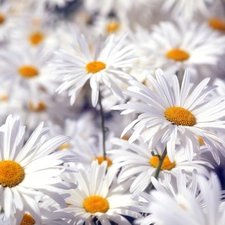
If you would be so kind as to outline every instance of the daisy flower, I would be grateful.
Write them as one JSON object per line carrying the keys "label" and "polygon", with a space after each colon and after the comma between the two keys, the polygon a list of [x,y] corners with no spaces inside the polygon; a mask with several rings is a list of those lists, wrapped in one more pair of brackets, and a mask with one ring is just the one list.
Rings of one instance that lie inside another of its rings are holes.
{"label": "daisy flower", "polygon": [[16,112],[20,117],[20,120],[26,125],[28,129],[32,130],[41,122],[47,122],[52,121],[50,122],[55,123],[61,126],[63,125],[66,118],[72,118],[73,116],[73,112],[72,112],[70,104],[67,98],[65,100],[65,97],[57,96],[57,98],[52,96],[45,93],[41,93],[38,98],[34,99],[29,99],[30,96],[23,97],[26,95],[21,96],[18,100],[21,105],[21,109]]}
{"label": "daisy flower", "polygon": [[225,127],[224,120],[220,119],[224,116],[225,103],[224,105],[224,96],[219,96],[208,100],[206,97],[216,88],[212,86],[207,87],[210,78],[206,78],[202,81],[194,88],[192,83],[190,83],[190,77],[187,71],[184,75],[183,81],[181,87],[180,86],[178,78],[174,75],[171,80],[172,86],[170,86],[169,82],[161,70],[156,70],[156,79],[152,76],[148,76],[148,78],[153,87],[154,91],[137,81],[131,81],[132,86],[128,87],[128,91],[124,92],[129,96],[134,97],[142,102],[133,101],[114,107],[114,109],[126,109],[122,114],[134,113],[141,113],[136,120],[135,120],[126,127],[122,135],[127,131],[133,127],[134,131],[129,140],[131,142],[137,139],[140,135],[143,136],[144,142],[149,142],[149,147],[154,148],[157,143],[165,143],[167,147],[167,151],[170,161],[174,162],[176,149],[175,145],[178,140],[184,146],[187,158],[190,162],[193,159],[194,153],[199,151],[200,145],[198,138],[201,137],[208,148],[215,145],[218,150],[215,150],[211,151],[216,161],[219,163],[218,151],[225,155],[224,148],[225,142],[214,133],[217,131],[224,131]]}
{"label": "daisy flower", "polygon": [[55,21],[55,17],[51,14],[48,12],[35,9],[34,10],[30,9],[20,20],[19,26],[15,29],[12,42],[16,47],[18,44],[18,42],[28,44],[30,47],[35,48],[42,44],[44,44],[46,49],[47,48],[51,48],[51,50],[60,44],[59,43],[59,42],[55,27],[54,25]]}
{"label": "daisy flower", "polygon": [[[66,203],[66,201],[64,205],[60,205],[52,200],[51,198],[45,197],[40,200],[38,204],[40,208],[41,218],[41,223],[39,224],[48,225],[68,225],[68,221],[73,217],[71,215],[65,212],[61,212],[61,208],[62,209],[67,207]],[[37,224],[35,220],[32,215],[28,212],[25,212],[20,222],[18,219],[16,213],[14,217],[16,219],[15,224],[26,225]],[[64,196],[61,197],[65,198]]]}
{"label": "daisy flower", "polygon": [[52,76],[47,65],[50,60],[53,58],[52,51],[45,49],[45,46],[40,46],[34,50],[29,47],[25,45],[19,46],[14,47],[5,51],[1,51],[0,55],[1,59],[1,66],[0,70],[1,76],[0,78],[1,82],[7,82],[5,81],[11,82],[11,89],[23,89],[29,92],[25,95],[29,95],[31,99],[37,99],[40,93],[44,91],[48,93],[55,93],[56,86],[58,85]]}
{"label": "daisy flower", "polygon": [[132,67],[133,56],[131,46],[127,46],[125,41],[126,35],[124,35],[116,42],[114,35],[110,35],[104,43],[102,43],[101,35],[99,38],[93,54],[86,41],[85,37],[82,35],[77,37],[77,44],[73,44],[75,54],[73,55],[63,51],[56,52],[57,57],[52,66],[54,66],[54,73],[58,76],[58,80],[62,82],[62,83],[57,90],[60,93],[65,90],[69,89],[69,96],[71,96],[71,104],[73,104],[80,90],[89,79],[92,92],[92,102],[93,106],[96,106],[98,101],[99,95],[100,85],[103,84],[109,88],[113,94],[120,98],[124,98],[121,90],[119,87],[120,84],[125,82],[129,79],[133,78],[122,70],[122,68],[127,67]]}
{"label": "daisy flower", "polygon": [[[145,47],[145,51],[148,56],[149,62],[149,66],[156,68],[161,68],[166,71],[167,69],[170,73],[175,74],[176,72],[183,71],[188,68],[195,79],[199,76],[198,71],[201,71],[201,67],[207,65],[212,67],[216,67],[218,62],[221,58],[224,53],[225,39],[217,32],[211,30],[206,23],[200,24],[195,22],[185,23],[180,22],[173,23],[175,22],[166,21],[168,22],[162,22],[158,25],[156,25],[151,29],[153,30],[149,38],[149,39],[143,47]],[[215,46],[221,46],[219,48]]]}
{"label": "daisy flower", "polygon": [[129,183],[124,183],[119,185],[115,182],[116,174],[111,172],[113,171],[109,169],[106,173],[107,166],[105,162],[100,165],[99,166],[97,161],[93,161],[91,167],[90,171],[88,171],[82,167],[80,168],[78,173],[72,174],[71,172],[71,180],[76,180],[79,186],[75,189],[67,191],[72,195],[66,199],[68,208],[61,210],[71,213],[75,218],[73,219],[71,224],[75,225],[88,224],[93,224],[94,220],[100,221],[102,225],[108,225],[112,221],[118,224],[131,225],[131,223],[124,217],[128,216],[134,218],[140,217],[140,214],[128,208],[136,204],[136,202],[130,198],[132,194],[128,193]]}
{"label": "daisy flower", "polygon": [[156,190],[151,191],[151,197],[146,194],[142,196],[148,198],[147,202],[148,202],[144,208],[150,215],[143,219],[136,222],[141,225],[150,225],[148,224],[162,225],[166,224],[171,225],[178,225],[182,224],[187,225],[195,225],[199,224],[204,225],[211,225],[215,224],[220,225],[224,224],[225,214],[225,209],[224,194],[221,189],[220,183],[218,178],[213,172],[208,180],[203,176],[198,175],[196,180],[197,186],[196,190],[190,189],[190,187],[186,187],[184,182],[180,186],[174,187],[173,186],[174,190],[171,189],[172,185],[168,183],[167,186],[171,190],[173,194],[166,188],[161,185],[155,179],[154,182],[156,185]]}
{"label": "daisy flower", "polygon": [[[112,156],[114,158],[112,167],[120,168],[120,172],[118,178],[118,183],[128,179],[134,179],[130,187],[130,192],[137,193],[146,189],[150,185],[151,181],[151,177],[154,176],[159,163],[159,156],[162,155],[164,147],[162,145],[158,146],[154,149],[150,149],[148,145],[140,138],[138,139],[138,143],[129,143],[128,141],[116,138],[111,141],[118,147],[115,147],[109,152]],[[209,175],[208,169],[213,167],[207,162],[202,160],[200,156],[194,156],[193,160],[190,163],[186,158],[185,151],[181,146],[176,150],[174,162],[171,162],[167,155],[165,158],[162,165],[159,177],[163,179],[169,179],[170,176],[177,176],[180,170],[184,170],[187,175],[187,179],[191,180],[193,170],[197,170],[200,174],[204,174],[207,178]]]}
{"label": "daisy flower", "polygon": [[18,217],[22,217],[27,210],[33,217],[38,224],[41,220],[40,209],[38,203],[41,197],[48,196],[60,204],[65,204],[63,198],[58,193],[63,190],[74,187],[74,185],[63,181],[58,176],[63,173],[64,170],[61,164],[70,157],[73,161],[73,157],[66,151],[54,152],[59,146],[68,141],[68,137],[63,136],[59,136],[46,140],[47,128],[43,128],[43,123],[40,124],[35,130],[25,144],[25,127],[20,125],[20,122],[17,117],[13,117],[10,115],[7,119],[5,124],[0,127],[0,190],[0,203],[3,207],[5,219],[7,219],[14,215],[14,213],[18,213]]}
{"label": "daisy flower", "polygon": [[86,166],[84,167],[86,168],[90,168],[92,161],[97,160],[99,164],[100,164],[105,161],[107,161],[107,166],[110,167],[111,167],[114,157],[107,151],[112,148],[112,145],[111,140],[114,135],[111,133],[107,135],[107,139],[105,140],[106,150],[106,159],[104,159],[104,155],[102,147],[102,135],[99,130],[98,132],[96,129],[96,135],[98,138],[98,139],[97,143],[91,142],[87,142],[85,139],[77,138],[76,145],[72,148],[70,148],[70,152],[71,150],[76,156],[79,162],[80,163]]}

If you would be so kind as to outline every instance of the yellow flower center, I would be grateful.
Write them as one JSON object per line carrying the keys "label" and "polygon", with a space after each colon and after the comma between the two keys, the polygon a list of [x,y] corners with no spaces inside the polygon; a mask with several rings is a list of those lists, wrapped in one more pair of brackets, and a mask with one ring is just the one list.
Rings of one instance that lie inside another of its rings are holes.
{"label": "yellow flower center", "polygon": [[39,101],[37,105],[33,104],[33,102],[30,102],[29,105],[29,110],[35,112],[41,112],[45,110],[46,109],[46,105],[42,102],[40,100],[40,103]]}
{"label": "yellow flower center", "polygon": [[62,144],[59,148],[61,150],[62,150],[70,148],[70,147],[69,143],[64,143],[66,144]]}
{"label": "yellow flower center", "polygon": [[[168,157],[169,156],[166,156],[163,161],[161,168],[161,170],[170,170],[176,166],[176,163],[175,162],[171,162]],[[152,156],[149,162],[150,164],[151,165],[156,168],[157,168],[160,160],[158,156]]]}
{"label": "yellow flower center", "polygon": [[198,139],[199,143],[201,146],[205,145],[205,143],[203,139],[199,136]]}
{"label": "yellow flower center", "polygon": [[7,101],[8,99],[8,95],[4,94],[1,96],[0,95],[0,100],[3,101]]}
{"label": "yellow flower center", "polygon": [[18,70],[19,73],[22,77],[27,78],[32,78],[38,76],[39,72],[38,72],[37,68],[31,65],[23,65],[25,66],[21,66]]}
{"label": "yellow flower center", "polygon": [[29,40],[32,45],[36,45],[40,44],[43,40],[44,39],[44,35],[40,32],[36,32],[32,33],[29,37]]}
{"label": "yellow flower center", "polygon": [[166,110],[164,114],[165,114],[166,119],[176,125],[189,126],[194,126],[196,123],[196,119],[194,115],[188,110],[181,107],[174,106],[167,109]]}
{"label": "yellow flower center", "polygon": [[109,210],[109,205],[108,201],[104,198],[100,196],[91,196],[87,198],[84,201],[83,206],[87,212],[94,213],[99,212],[103,213],[107,212],[108,208]]}
{"label": "yellow flower center", "polygon": [[186,51],[176,48],[174,49],[173,49],[167,52],[166,54],[167,58],[177,61],[184,61],[188,59],[190,55]]}
{"label": "yellow flower center", "polygon": [[209,23],[209,26],[214,29],[217,30],[221,31],[225,31],[225,22],[218,18],[211,18],[208,23]]}
{"label": "yellow flower center", "polygon": [[21,225],[34,225],[35,224],[35,220],[34,219],[31,215],[27,214],[24,214],[23,218],[20,224]]}
{"label": "yellow flower center", "polygon": [[0,185],[4,186],[2,187],[7,187],[11,188],[21,183],[23,180],[25,176],[25,173],[23,168],[16,162],[9,160],[3,160],[5,161],[0,161]]}
{"label": "yellow flower center", "polygon": [[113,33],[117,31],[119,27],[119,23],[116,21],[110,21],[107,26],[106,29],[108,33]]}
{"label": "yellow flower center", "polygon": [[[105,161],[103,156],[99,156],[97,157],[93,160],[98,160],[98,164],[100,165],[103,161]],[[112,161],[107,157],[106,156],[107,165],[109,168],[112,164]]]}
{"label": "yellow flower center", "polygon": [[86,70],[87,68],[88,73],[96,73],[106,68],[106,64],[102,62],[98,61],[94,61],[92,62],[91,62],[86,65]]}
{"label": "yellow flower center", "polygon": [[4,15],[0,13],[0,24],[3,24],[5,20],[5,16]]}

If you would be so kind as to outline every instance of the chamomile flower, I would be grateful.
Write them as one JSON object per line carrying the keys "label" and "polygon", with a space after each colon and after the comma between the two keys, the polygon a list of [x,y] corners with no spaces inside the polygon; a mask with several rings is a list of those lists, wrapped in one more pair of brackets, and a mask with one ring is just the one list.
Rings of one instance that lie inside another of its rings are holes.
{"label": "chamomile flower", "polygon": [[[154,149],[150,149],[148,145],[139,138],[138,143],[129,143],[128,141],[116,138],[112,140],[116,147],[115,147],[109,152],[112,156],[114,158],[113,163],[113,167],[120,168],[120,172],[118,178],[118,183],[128,179],[134,179],[130,187],[130,191],[133,193],[137,193],[146,189],[150,185],[151,181],[151,177],[154,175],[159,163],[159,158],[162,154],[164,149],[164,145],[158,146]],[[202,160],[200,156],[194,156],[193,160],[190,163],[186,158],[184,148],[180,147],[176,150],[174,162],[171,162],[167,155],[163,162],[159,176],[160,178],[165,179],[164,177],[175,176],[183,169],[187,175],[187,179],[191,180],[192,171],[195,170],[207,177],[209,174],[208,169],[213,167],[207,162]]]}
{"label": "chamomile flower", "polygon": [[54,93],[57,86],[58,85],[52,76],[47,65],[52,58],[52,51],[44,49],[44,46],[41,46],[34,51],[30,48],[24,45],[12,48],[7,50],[0,53],[1,61],[1,66],[0,71],[1,75],[0,80],[2,82],[8,81],[11,82],[11,89],[22,89],[27,91],[26,95],[29,95],[31,99],[37,99],[40,93],[44,90],[44,92],[49,93],[49,94]]}
{"label": "chamomile flower", "polygon": [[[41,216],[41,223],[39,224],[48,225],[68,225],[68,221],[73,217],[71,215],[65,212],[61,212],[60,210],[67,207],[66,203],[65,201],[64,205],[60,205],[52,200],[51,198],[47,197],[45,197],[40,200],[39,204]],[[18,221],[17,214],[15,214],[15,225],[19,224],[21,225],[25,225],[38,224],[33,217],[29,212],[25,212],[20,222],[19,219]],[[64,196],[61,197],[65,198]]]}
{"label": "chamomile flower", "polygon": [[161,70],[156,70],[156,79],[152,76],[147,76],[154,89],[153,91],[144,85],[136,81],[131,81],[132,86],[128,87],[127,95],[136,98],[142,102],[133,101],[114,107],[114,109],[125,109],[124,114],[135,112],[140,114],[136,120],[135,120],[126,127],[122,135],[127,131],[133,127],[134,131],[129,140],[131,143],[141,135],[143,137],[144,141],[149,143],[149,146],[154,148],[158,143],[163,143],[167,145],[167,151],[169,159],[173,162],[175,158],[175,145],[178,141],[184,146],[187,158],[190,162],[193,159],[194,153],[199,151],[200,145],[198,138],[201,137],[208,148],[211,146],[216,146],[217,151],[213,150],[211,152],[219,164],[218,150],[224,155],[224,141],[215,134],[216,131],[224,131],[225,127],[224,120],[220,119],[224,116],[224,110],[225,106],[224,101],[224,96],[220,96],[210,99],[205,98],[216,88],[212,86],[207,87],[210,78],[205,78],[201,83],[194,88],[192,83],[190,83],[190,77],[187,71],[184,75],[181,87],[180,87],[178,78],[174,75],[171,81],[171,86]]}
{"label": "chamomile flower", "polygon": [[[58,193],[63,190],[74,187],[75,186],[61,180],[59,176],[64,170],[61,164],[69,157],[68,152],[64,151],[56,152],[55,151],[59,146],[68,141],[68,137],[62,136],[58,136],[47,140],[46,135],[48,129],[43,127],[43,123],[40,124],[35,130],[25,144],[25,127],[20,125],[20,122],[17,117],[13,117],[10,115],[7,119],[5,124],[0,127],[0,172],[0,203],[3,207],[5,219],[10,218],[17,212],[19,218],[27,211],[32,214],[33,217],[38,224],[41,218],[38,203],[41,197],[48,196],[60,204],[64,204],[64,200]],[[70,154],[71,160],[73,158]]]}
{"label": "chamomile flower", "polygon": [[131,46],[127,45],[125,41],[126,35],[124,35],[116,42],[114,35],[110,35],[104,43],[103,42],[100,35],[93,54],[86,41],[85,37],[82,35],[76,38],[77,43],[72,45],[76,54],[73,55],[63,51],[56,52],[56,59],[52,64],[54,67],[54,73],[58,76],[58,80],[62,82],[62,83],[57,90],[60,93],[65,90],[69,89],[68,95],[71,96],[71,104],[73,104],[79,92],[86,82],[89,80],[92,91],[92,102],[93,106],[96,106],[98,101],[100,86],[104,85],[111,90],[112,93],[120,99],[124,97],[120,88],[119,89],[120,84],[125,82],[129,79],[133,79],[130,75],[123,71],[122,69],[126,67],[132,67],[133,56]]}
{"label": "chamomile flower", "polygon": [[[178,186],[172,190],[171,186],[168,182],[167,186],[169,189],[160,185],[155,179],[154,182],[157,190],[153,190],[150,197],[146,193],[143,197],[150,200],[143,209],[151,214],[145,218],[139,220],[137,223],[141,225],[153,224],[160,225],[177,225],[181,224],[188,225],[195,225],[199,224],[206,225],[211,225],[215,224],[220,225],[224,224],[225,213],[224,194],[221,189],[218,177],[213,173],[212,173],[209,179],[208,179],[203,176],[198,175],[196,180],[197,186],[196,190],[190,188],[185,186],[185,182],[183,182],[182,187]],[[170,189],[172,192],[168,191]]]}
{"label": "chamomile flower", "polygon": [[[224,53],[225,38],[216,32],[211,30],[206,23],[200,24],[193,22],[188,23],[174,22],[166,21],[168,22],[162,22],[158,25],[154,26],[148,42],[146,42],[145,47],[146,54],[150,55],[149,56],[149,67],[151,66],[155,68],[155,69],[159,68],[170,71],[174,74],[177,72],[183,71],[188,68],[195,79],[199,77],[198,71],[201,71],[201,67],[207,65],[212,67],[216,67],[218,62]],[[201,75],[200,80],[204,76],[200,74]],[[220,45],[220,48],[215,47]]]}
{"label": "chamomile flower", "polygon": [[75,225],[88,224],[93,224],[94,220],[100,221],[102,225],[108,225],[112,221],[118,224],[130,225],[131,223],[124,217],[128,216],[134,218],[140,217],[140,214],[130,209],[131,206],[136,204],[136,201],[131,199],[131,195],[128,191],[129,183],[125,183],[118,185],[115,180],[116,178],[116,173],[112,173],[112,170],[108,169],[108,172],[106,172],[106,161],[99,166],[97,161],[92,161],[91,169],[87,171],[86,169],[81,167],[78,173],[74,174],[71,174],[71,180],[78,182],[78,187],[75,189],[67,191],[72,195],[66,199],[68,208],[62,210],[72,214],[75,218],[73,219],[71,224]]}
{"label": "chamomile flower", "polygon": [[60,96],[54,97],[45,93],[41,93],[38,98],[34,99],[30,99],[28,95],[28,97],[23,97],[20,101],[22,106],[20,110],[17,111],[17,115],[19,115],[21,119],[21,120],[27,127],[29,129],[32,131],[40,122],[46,122],[50,121],[57,124],[62,126],[63,125],[66,118],[72,118],[73,114],[68,99],[62,98]]}

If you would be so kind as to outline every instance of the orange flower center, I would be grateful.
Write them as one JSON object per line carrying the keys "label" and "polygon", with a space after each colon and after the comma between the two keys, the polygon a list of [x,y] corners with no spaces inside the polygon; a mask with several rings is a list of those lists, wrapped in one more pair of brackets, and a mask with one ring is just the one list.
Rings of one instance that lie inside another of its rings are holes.
{"label": "orange flower center", "polygon": [[62,144],[59,148],[61,150],[62,150],[70,148],[70,147],[69,143],[64,143],[66,144]]}
{"label": "orange flower center", "polygon": [[98,61],[94,61],[92,62],[91,62],[86,65],[86,70],[87,68],[88,73],[96,73],[106,68],[106,64],[102,62]]}
{"label": "orange flower center", "polygon": [[84,201],[83,206],[87,212],[94,213],[99,212],[103,213],[107,212],[109,208],[109,204],[107,200],[104,198],[100,196],[91,196],[87,198]]}
{"label": "orange flower center", "polygon": [[37,105],[36,105],[32,102],[29,103],[29,107],[30,111],[37,112],[41,112],[45,110],[46,109],[46,105],[42,102],[40,100],[40,103],[39,101]]}
{"label": "orange flower center", "polygon": [[108,33],[113,33],[117,31],[119,27],[119,23],[116,21],[110,21],[107,25],[106,29]]}
{"label": "orange flower center", "polygon": [[40,44],[43,40],[44,39],[44,35],[40,32],[36,32],[32,33],[29,37],[29,40],[32,45],[36,45]]}
{"label": "orange flower center", "polygon": [[167,52],[166,54],[167,58],[177,61],[183,61],[187,60],[190,56],[189,53],[186,52],[186,51],[176,48],[174,49],[173,49]]}
{"label": "orange flower center", "polygon": [[23,218],[20,224],[21,225],[34,225],[35,224],[35,220],[34,219],[31,215],[27,214],[24,214]]}
{"label": "orange flower center", "polygon": [[222,20],[218,18],[211,18],[208,23],[209,23],[209,26],[214,29],[220,31],[225,31],[225,22]]}
{"label": "orange flower center", "polygon": [[0,185],[4,187],[8,187],[11,188],[15,186],[16,186],[22,182],[25,176],[25,173],[23,168],[16,162],[9,160],[3,160],[5,161],[0,161]]}
{"label": "orange flower center", "polygon": [[[166,156],[163,161],[161,168],[161,170],[170,170],[176,166],[176,163],[175,162],[171,162],[168,157],[169,156]],[[150,162],[149,160],[150,165],[156,168],[157,168],[160,160],[158,156],[153,156],[152,158],[151,156]]]}
{"label": "orange flower center", "polygon": [[[105,161],[103,156],[99,156],[97,157],[93,160],[98,160],[98,164],[100,165],[103,161]],[[109,168],[112,164],[112,161],[107,157],[106,156],[107,165]]]}
{"label": "orange flower center", "polygon": [[194,115],[188,110],[181,107],[174,106],[167,109],[166,110],[164,114],[165,114],[166,119],[176,125],[189,126],[194,126],[196,123],[196,119]]}
{"label": "orange flower center", "polygon": [[5,20],[5,16],[4,15],[0,13],[0,24],[3,24]]}
{"label": "orange flower center", "polygon": [[32,78],[38,76],[39,72],[38,72],[37,68],[31,65],[23,65],[25,66],[21,66],[18,70],[19,74],[24,78],[28,78],[26,79]]}

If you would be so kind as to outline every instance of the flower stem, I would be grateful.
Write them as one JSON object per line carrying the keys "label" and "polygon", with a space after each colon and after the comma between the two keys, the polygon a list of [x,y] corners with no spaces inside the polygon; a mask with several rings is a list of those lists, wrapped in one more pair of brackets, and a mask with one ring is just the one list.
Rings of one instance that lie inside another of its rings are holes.
{"label": "flower stem", "polygon": [[100,89],[99,91],[99,101],[100,111],[101,121],[102,137],[102,142],[103,156],[105,161],[106,159],[106,152],[105,139],[106,141],[105,132],[105,122],[104,113],[102,105],[102,97]]}
{"label": "flower stem", "polygon": [[[159,174],[164,160],[167,154],[167,148],[165,148],[161,156],[160,157],[159,162],[154,175],[155,178],[158,179]],[[149,190],[150,192],[153,188],[153,186],[151,182],[149,186]]]}

